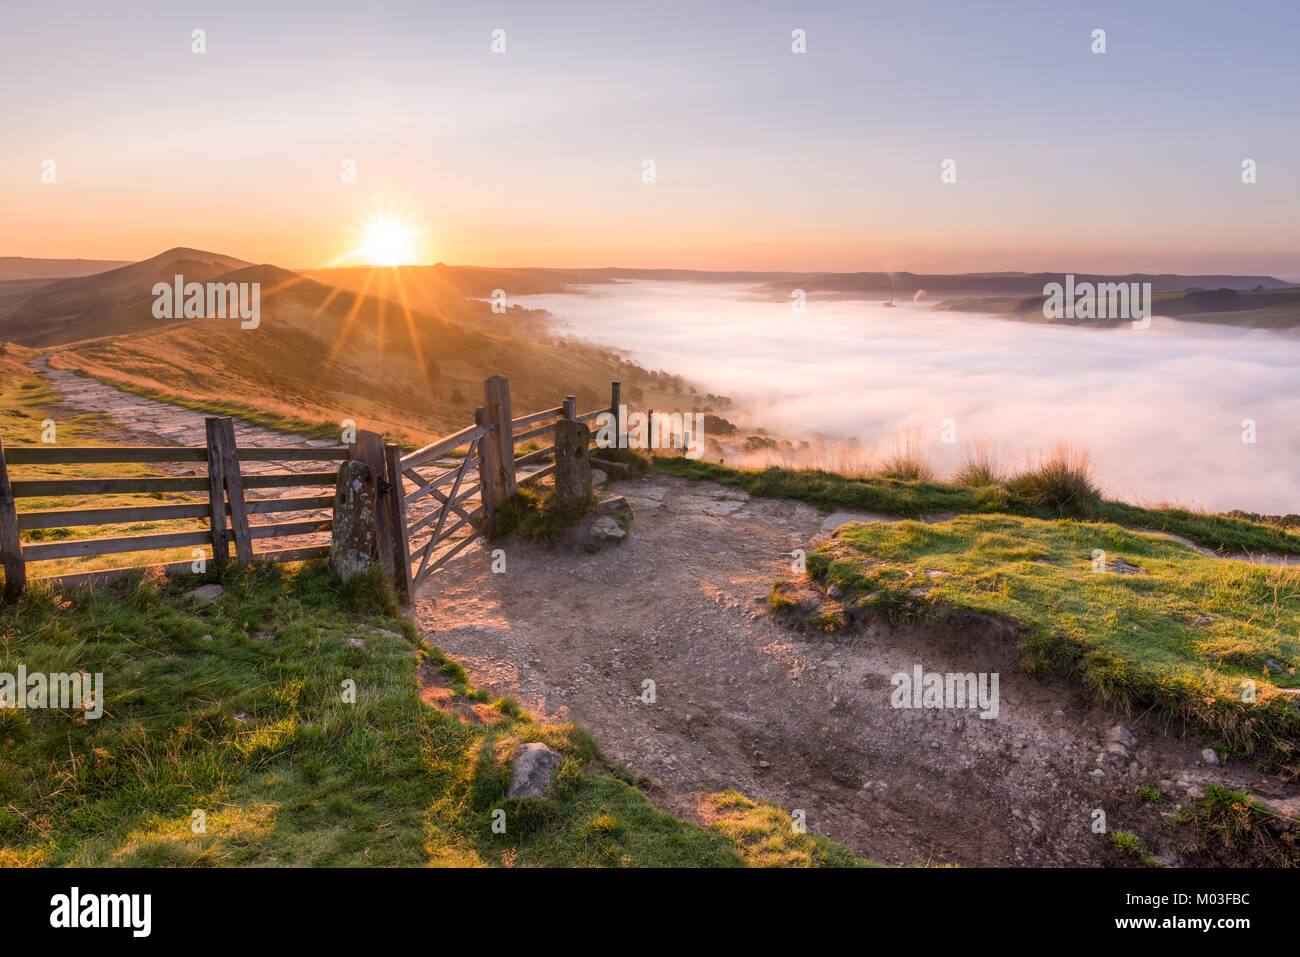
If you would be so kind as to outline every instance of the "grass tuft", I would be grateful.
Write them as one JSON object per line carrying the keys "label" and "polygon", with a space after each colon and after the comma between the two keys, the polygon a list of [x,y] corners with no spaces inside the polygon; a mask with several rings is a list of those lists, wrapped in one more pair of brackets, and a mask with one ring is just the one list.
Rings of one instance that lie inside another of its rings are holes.
{"label": "grass tuft", "polygon": [[988,444],[978,441],[967,447],[963,461],[954,474],[956,484],[969,487],[984,487],[1004,484],[1008,477],[995,452]]}
{"label": "grass tuft", "polygon": [[1090,457],[1085,450],[1063,443],[1059,443],[1009,482],[1011,492],[1028,502],[1054,510],[1063,515],[1086,515],[1100,503],[1101,497],[1094,483]]}

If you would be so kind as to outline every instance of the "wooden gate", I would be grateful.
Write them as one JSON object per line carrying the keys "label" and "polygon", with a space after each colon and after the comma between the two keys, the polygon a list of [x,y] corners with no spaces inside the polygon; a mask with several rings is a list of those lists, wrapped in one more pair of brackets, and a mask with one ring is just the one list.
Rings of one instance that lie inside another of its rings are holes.
{"label": "wooden gate", "polygon": [[[387,446],[386,453],[396,541],[399,584],[410,596],[425,579],[476,539],[483,536],[492,523],[491,483],[484,484],[484,464],[492,465],[484,409],[478,409],[476,424],[403,457],[395,446]],[[408,482],[415,487],[412,491],[405,490]]]}
{"label": "wooden gate", "polygon": [[554,453],[554,444],[516,456],[516,445],[554,433],[556,419],[590,422],[608,410],[619,410],[620,384],[612,383],[611,406],[578,415],[575,396],[566,397],[561,406],[515,418],[512,414],[508,380],[496,375],[484,382],[485,406],[475,409],[475,424],[405,456],[397,445],[383,446],[381,469],[390,506],[384,518],[390,522],[395,545],[394,566],[398,588],[409,602],[418,586],[476,539],[491,535],[496,527],[496,507],[510,498],[519,486],[540,481],[554,472],[554,466],[544,464]]}

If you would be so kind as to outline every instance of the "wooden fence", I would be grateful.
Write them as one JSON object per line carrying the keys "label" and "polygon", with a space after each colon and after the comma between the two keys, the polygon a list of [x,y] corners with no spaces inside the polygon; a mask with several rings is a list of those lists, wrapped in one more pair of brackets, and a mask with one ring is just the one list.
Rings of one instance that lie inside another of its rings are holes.
{"label": "wooden fence", "polygon": [[[348,447],[296,447],[238,448],[230,417],[207,417],[205,447],[93,447],[15,446],[6,450],[0,440],[0,556],[5,572],[5,597],[16,597],[27,584],[27,563],[210,545],[212,562],[220,569],[229,561],[231,545],[240,564],[256,561],[295,561],[328,554],[328,545],[253,552],[253,541],[331,531],[331,519],[250,524],[249,516],[329,509],[333,506],[336,471],[242,474],[241,462],[328,462],[349,459]],[[207,474],[178,477],[81,478],[10,480],[7,466],[110,464],[194,463]],[[61,509],[17,512],[15,500],[36,497],[84,497],[114,495],[155,495],[168,492],[207,492],[207,503],[141,504],[122,507]],[[19,532],[174,521],[180,519],[207,520],[208,529],[21,544]],[[52,576],[65,585],[114,579],[149,565]],[[252,500],[243,494],[249,489],[316,489],[328,487],[331,493]],[[190,571],[192,560],[162,564],[165,573]]]}
{"label": "wooden fence", "polygon": [[[27,583],[27,563],[184,547],[211,546],[212,562],[220,569],[229,561],[232,544],[237,562],[298,560],[329,555],[329,544],[253,552],[253,541],[332,531],[332,518],[250,525],[249,516],[322,510],[333,507],[337,471],[243,474],[242,462],[333,462],[357,458],[369,465],[377,479],[376,537],[380,566],[391,570],[401,596],[408,601],[420,584],[473,542],[495,532],[497,506],[523,485],[538,483],[554,473],[555,464],[534,467],[555,454],[554,433],[557,418],[590,423],[606,411],[619,412],[620,383],[612,382],[610,407],[578,414],[575,396],[566,397],[559,406],[513,418],[508,380],[497,375],[484,382],[485,405],[475,410],[475,423],[409,454],[372,432],[359,431],[353,446],[238,448],[230,417],[207,417],[205,447],[110,447],[0,446],[0,558],[5,572],[6,598],[18,595]],[[205,467],[207,474],[178,477],[69,478],[10,481],[6,465],[71,465],[192,463]],[[166,492],[207,492],[208,502],[18,512],[15,500],[30,497],[97,496],[127,494],[155,495]],[[22,531],[169,521],[207,519],[208,529],[22,544]],[[193,562],[182,562],[49,576],[67,585],[107,580],[148,567],[160,567],[167,574],[189,571]],[[331,493],[266,499],[248,498],[246,489],[329,488]],[[519,444],[551,436],[551,444],[518,454]]]}

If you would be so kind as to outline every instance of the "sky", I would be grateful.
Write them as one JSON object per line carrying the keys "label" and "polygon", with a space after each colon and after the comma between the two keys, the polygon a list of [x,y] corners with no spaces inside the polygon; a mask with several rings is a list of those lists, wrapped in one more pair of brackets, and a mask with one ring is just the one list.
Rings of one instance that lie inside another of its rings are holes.
{"label": "sky", "polygon": [[[292,267],[337,264],[366,244],[367,223],[393,219],[411,229],[406,261],[495,265],[668,267],[714,269],[1251,273],[1300,280],[1299,4],[1295,2],[1027,2],[449,3],[72,3],[4,4],[0,54],[0,255],[140,259],[179,245]],[[1241,183],[1242,160],[1256,162],[1257,183]],[[941,183],[941,163],[955,160],[956,183]],[[1095,29],[1106,30],[1106,53],[1091,53]],[[795,29],[806,31],[806,53],[791,51]],[[206,53],[192,52],[194,29],[205,30]],[[505,53],[492,53],[493,30],[504,30]],[[643,161],[654,160],[655,182],[643,182]],[[45,160],[54,160],[55,182],[42,182]],[[355,163],[356,182],[344,182],[343,163]]]}

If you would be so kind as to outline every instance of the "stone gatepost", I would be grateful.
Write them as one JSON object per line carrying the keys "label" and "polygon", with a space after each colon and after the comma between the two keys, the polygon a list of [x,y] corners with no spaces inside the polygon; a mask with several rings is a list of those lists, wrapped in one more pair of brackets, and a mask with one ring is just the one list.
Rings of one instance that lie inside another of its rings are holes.
{"label": "stone gatepost", "polygon": [[379,550],[377,532],[377,485],[375,473],[369,465],[359,460],[348,460],[339,468],[333,511],[333,523],[330,557],[331,568],[345,581],[364,573],[378,560]]}
{"label": "stone gatepost", "polygon": [[577,507],[588,502],[592,496],[592,476],[589,455],[590,429],[585,423],[562,419],[556,422],[555,441],[555,456],[554,491],[555,505]]}

